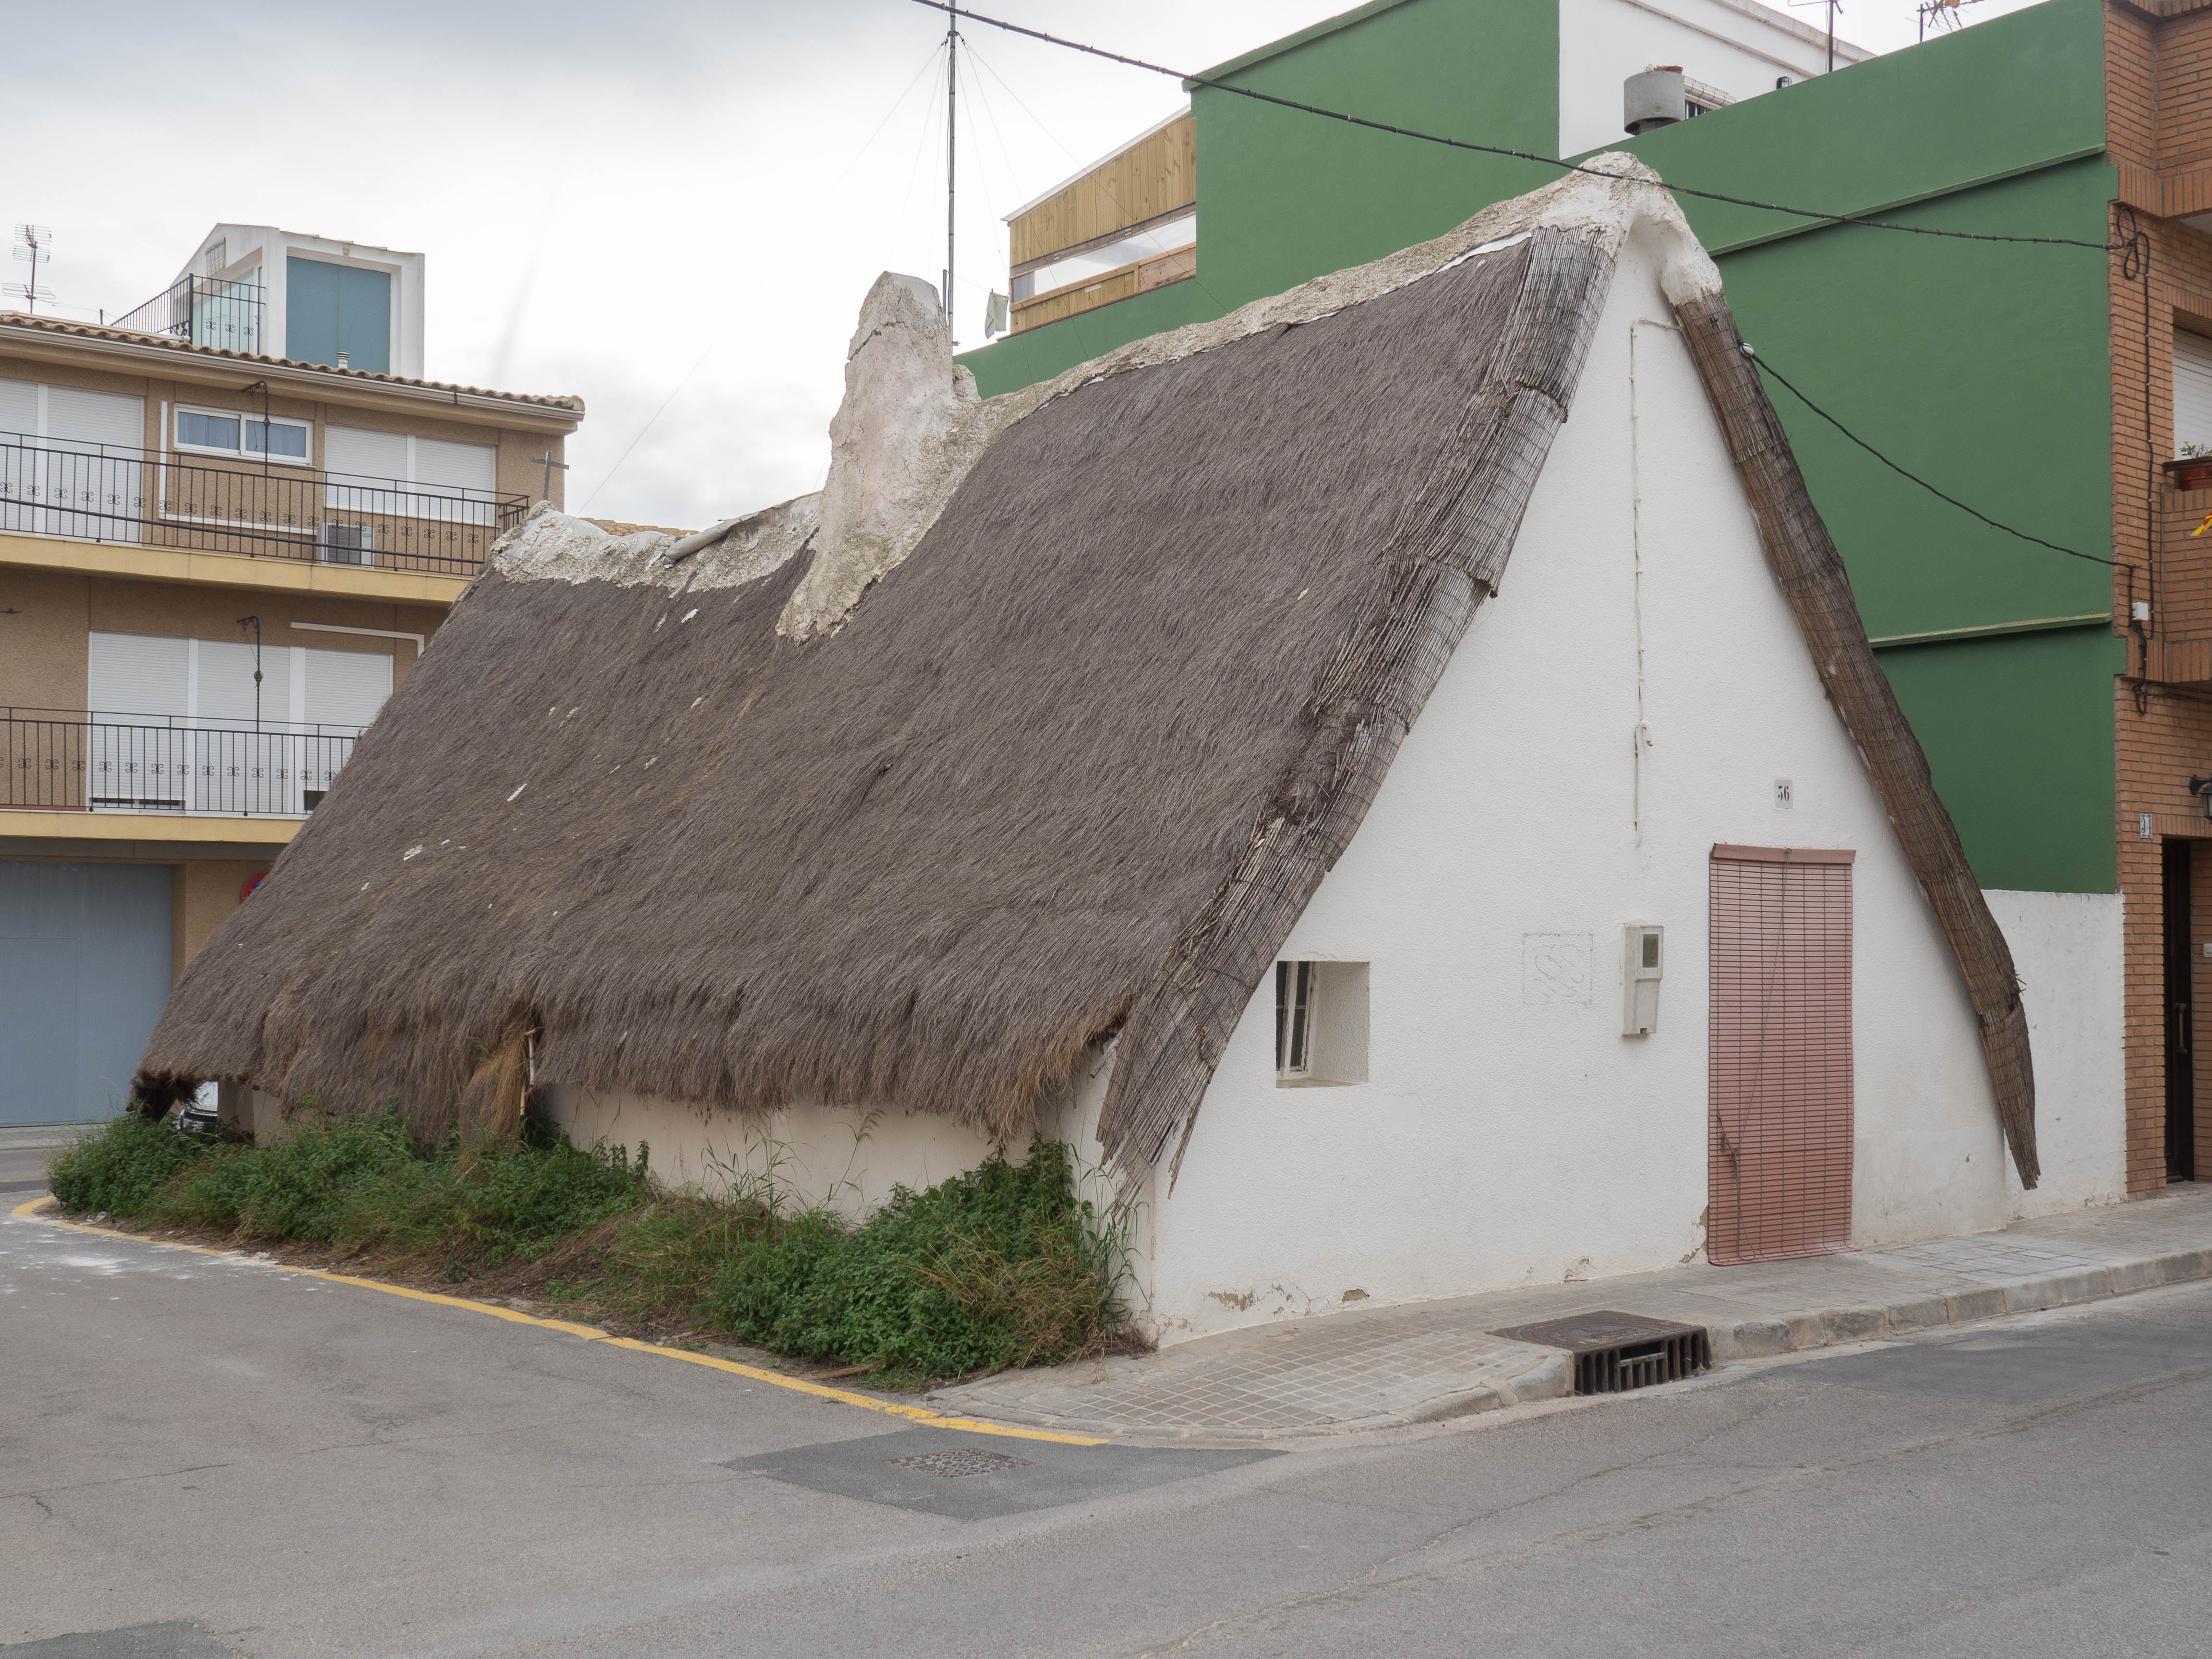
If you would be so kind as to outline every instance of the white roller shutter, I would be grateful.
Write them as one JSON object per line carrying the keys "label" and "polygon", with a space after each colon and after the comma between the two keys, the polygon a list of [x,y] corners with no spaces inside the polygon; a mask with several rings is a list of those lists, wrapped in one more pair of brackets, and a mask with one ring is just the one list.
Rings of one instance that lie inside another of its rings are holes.
{"label": "white roller shutter", "polygon": [[95,632],[89,635],[88,698],[90,709],[102,714],[140,714],[162,717],[184,716],[189,713],[189,640]]}
{"label": "white roller shutter", "polygon": [[367,727],[392,692],[393,659],[388,654],[366,652],[335,651],[311,647],[305,649],[305,720],[319,726]]}
{"label": "white roller shutter", "polygon": [[46,436],[73,443],[103,444],[138,450],[145,443],[144,401],[140,398],[60,386],[46,387]]}
{"label": "white roller shutter", "polygon": [[2178,329],[2173,335],[2173,419],[2176,454],[2185,453],[2192,444],[2199,453],[2212,453],[2212,339]]}
{"label": "white roller shutter", "polygon": [[[251,729],[256,721],[255,650],[250,641],[195,641],[194,702],[191,711],[201,726]],[[290,647],[264,647],[260,654],[262,678],[258,702],[258,718],[263,726],[283,726],[290,718]]]}
{"label": "white roller shutter", "polygon": [[34,382],[0,380],[0,433],[33,436],[38,430],[39,386]]}
{"label": "white roller shutter", "polygon": [[409,477],[409,440],[405,435],[331,425],[325,430],[325,467],[329,471],[381,479],[404,481]]}
{"label": "white roller shutter", "polygon": [[415,482],[429,486],[462,489],[490,492],[496,483],[496,448],[425,438],[415,439]]}

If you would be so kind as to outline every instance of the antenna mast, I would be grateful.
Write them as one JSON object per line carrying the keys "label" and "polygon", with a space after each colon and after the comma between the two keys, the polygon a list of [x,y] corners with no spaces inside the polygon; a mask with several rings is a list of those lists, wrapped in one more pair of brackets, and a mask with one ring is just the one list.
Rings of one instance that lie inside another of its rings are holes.
{"label": "antenna mast", "polygon": [[30,264],[26,283],[7,285],[6,293],[10,296],[24,298],[28,313],[34,314],[39,300],[54,301],[53,293],[38,284],[40,265],[51,262],[53,232],[46,226],[20,222],[14,227],[16,245],[12,252],[15,260]]}
{"label": "antenna mast", "polygon": [[957,107],[957,55],[959,40],[957,4],[948,7],[950,20],[946,41],[947,62],[947,247],[942,296],[944,312],[948,331],[951,330],[954,308],[953,290],[955,270],[955,207]]}

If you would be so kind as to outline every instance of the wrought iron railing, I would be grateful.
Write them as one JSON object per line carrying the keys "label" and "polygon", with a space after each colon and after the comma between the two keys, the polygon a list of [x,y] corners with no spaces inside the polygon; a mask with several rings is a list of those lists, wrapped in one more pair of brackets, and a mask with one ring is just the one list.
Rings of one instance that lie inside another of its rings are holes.
{"label": "wrought iron railing", "polygon": [[290,725],[249,730],[184,720],[65,711],[9,708],[0,712],[0,756],[7,772],[0,806],[61,811],[160,812],[234,816],[301,816],[313,810],[349,757],[360,728]]}
{"label": "wrought iron railing", "polygon": [[156,452],[0,433],[0,532],[447,574],[475,574],[499,537],[520,522],[530,505],[526,496],[328,472],[270,461],[223,462]]}
{"label": "wrought iron railing", "polygon": [[108,323],[110,327],[183,339],[192,344],[257,354],[263,350],[264,291],[259,284],[186,276],[153,299]]}

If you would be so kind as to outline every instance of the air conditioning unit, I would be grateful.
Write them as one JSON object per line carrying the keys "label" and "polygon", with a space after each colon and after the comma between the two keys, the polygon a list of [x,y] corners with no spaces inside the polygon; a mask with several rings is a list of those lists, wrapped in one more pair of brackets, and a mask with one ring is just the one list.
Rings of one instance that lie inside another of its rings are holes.
{"label": "air conditioning unit", "polygon": [[364,525],[348,525],[325,522],[318,528],[318,556],[319,562],[368,567],[373,563],[373,534],[371,526]]}

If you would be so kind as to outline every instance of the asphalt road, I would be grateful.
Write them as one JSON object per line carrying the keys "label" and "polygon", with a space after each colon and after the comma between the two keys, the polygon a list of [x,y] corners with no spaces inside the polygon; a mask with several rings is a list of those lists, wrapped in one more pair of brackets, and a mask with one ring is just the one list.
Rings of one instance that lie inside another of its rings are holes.
{"label": "asphalt road", "polygon": [[1729,1370],[1691,1384],[1270,1455],[1075,1448],[923,1428],[659,1357],[269,1269],[15,1223],[0,1234],[0,1653],[10,1659],[216,1659],[216,1655],[729,1656],[1139,1655],[2207,1655],[2212,1644],[2212,1287],[2196,1286],[1794,1363]]}

